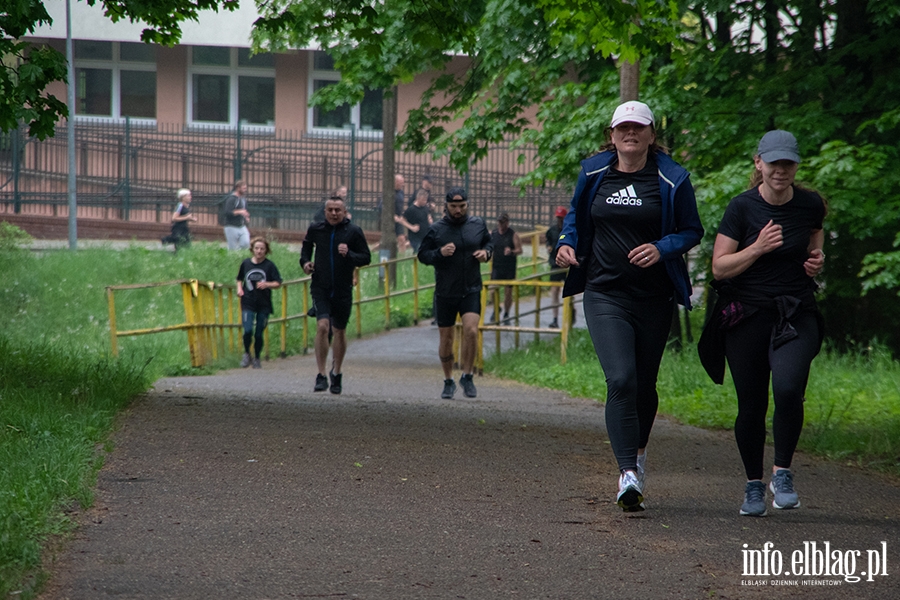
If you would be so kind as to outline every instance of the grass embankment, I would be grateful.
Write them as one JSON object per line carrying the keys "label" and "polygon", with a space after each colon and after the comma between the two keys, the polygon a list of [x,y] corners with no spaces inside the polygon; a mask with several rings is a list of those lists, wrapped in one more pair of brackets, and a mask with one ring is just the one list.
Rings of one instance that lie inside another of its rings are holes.
{"label": "grass embankment", "polygon": [[127,362],[118,362],[46,344],[15,343],[0,337],[0,500],[0,599],[22,589],[21,597],[29,597],[42,580],[40,570],[42,545],[49,536],[69,531],[71,523],[66,514],[67,509],[89,506],[101,458],[96,449],[107,437],[116,414],[134,396],[147,388],[150,382],[141,368]]}
{"label": "grass embankment", "polygon": [[[900,366],[886,351],[870,348],[853,355],[824,351],[813,361],[805,407],[805,428],[800,440],[800,448],[830,458],[876,468],[900,475]],[[570,340],[567,365],[559,365],[559,342],[543,342],[487,360],[486,368],[498,376],[511,378],[530,384],[563,390],[573,395],[604,401],[606,394],[605,381],[588,334],[585,330],[575,330]],[[714,385],[700,365],[694,346],[690,346],[681,352],[668,351],[663,359],[658,384],[660,400],[659,411],[687,424],[714,429],[732,429],[737,411],[735,392],[728,372],[723,386]]]}

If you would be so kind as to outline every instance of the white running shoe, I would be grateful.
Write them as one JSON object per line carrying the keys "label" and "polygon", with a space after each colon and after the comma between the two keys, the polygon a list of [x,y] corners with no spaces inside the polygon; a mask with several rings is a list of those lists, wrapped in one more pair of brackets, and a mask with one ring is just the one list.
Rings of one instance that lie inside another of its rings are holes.
{"label": "white running shoe", "polygon": [[620,474],[618,485],[617,504],[626,512],[635,512],[644,510],[643,503],[643,494],[640,483],[634,471],[626,471]]}

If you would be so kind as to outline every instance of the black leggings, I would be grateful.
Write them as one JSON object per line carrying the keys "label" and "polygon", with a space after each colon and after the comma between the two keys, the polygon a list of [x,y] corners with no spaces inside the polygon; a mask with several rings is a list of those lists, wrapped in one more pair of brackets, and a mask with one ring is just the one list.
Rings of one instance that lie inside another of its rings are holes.
{"label": "black leggings", "polygon": [[799,336],[776,349],[772,348],[770,338],[777,316],[776,312],[760,310],[725,333],[726,356],[738,398],[738,413],[735,423],[735,436],[748,480],[762,479],[763,473],[764,450],[766,438],[766,417],[769,401],[769,382],[771,373],[772,393],[774,402],[773,431],[775,452],[774,463],[777,467],[789,468],[802,430],[804,415],[804,396],[812,360],[821,349],[817,316],[811,312],[803,312],[791,321]]}
{"label": "black leggings", "polygon": [[637,449],[646,447],[658,408],[657,377],[673,316],[673,300],[641,301],[612,296],[587,289],[583,297],[583,310],[595,350],[606,378],[607,396],[605,415],[608,436],[620,470],[636,470]]}

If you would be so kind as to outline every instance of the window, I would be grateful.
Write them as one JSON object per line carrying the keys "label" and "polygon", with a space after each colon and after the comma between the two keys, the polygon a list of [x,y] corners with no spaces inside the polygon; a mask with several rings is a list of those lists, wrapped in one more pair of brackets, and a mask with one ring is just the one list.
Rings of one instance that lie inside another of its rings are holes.
{"label": "window", "polygon": [[233,127],[238,124],[257,127],[274,127],[275,70],[274,65],[274,55],[268,53],[251,55],[249,49],[239,48],[194,46],[191,50],[189,77],[189,121],[199,124],[216,124]]}
{"label": "window", "polygon": [[76,115],[80,117],[93,118],[120,119],[126,117],[151,120],[156,118],[156,46],[137,43],[74,40]]}
{"label": "window", "polygon": [[[326,110],[319,106],[309,107],[309,121],[313,130],[349,130],[353,128],[362,132],[370,132],[380,134],[382,130],[382,90],[367,90],[362,101],[356,105],[343,104],[331,110]],[[324,88],[340,81],[340,73],[334,70],[334,64],[332,58],[326,53],[322,51],[313,51],[311,61],[310,95]]]}

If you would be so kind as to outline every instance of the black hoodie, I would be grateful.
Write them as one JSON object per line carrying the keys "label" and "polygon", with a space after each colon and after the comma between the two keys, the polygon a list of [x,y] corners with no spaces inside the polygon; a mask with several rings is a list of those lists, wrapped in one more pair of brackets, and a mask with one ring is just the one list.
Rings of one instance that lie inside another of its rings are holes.
{"label": "black hoodie", "polygon": [[[476,250],[486,249],[489,259],[493,251],[490,234],[481,218],[469,216],[457,223],[446,214],[442,219],[432,225],[421,244],[417,258],[424,264],[434,266],[436,283],[435,295],[447,298],[460,298],[472,292],[480,292],[482,285],[480,262],[472,255]],[[452,241],[456,247],[455,252],[450,256],[443,256],[439,249]]]}
{"label": "black hoodie", "polygon": [[[315,269],[312,274],[311,290],[325,292],[332,296],[343,296],[351,294],[353,273],[356,267],[367,265],[371,262],[371,254],[362,230],[346,218],[334,227],[326,221],[311,223],[301,247],[300,262],[301,267],[312,259],[314,245],[315,249]],[[340,243],[348,244],[348,254],[342,257],[337,250]]]}

